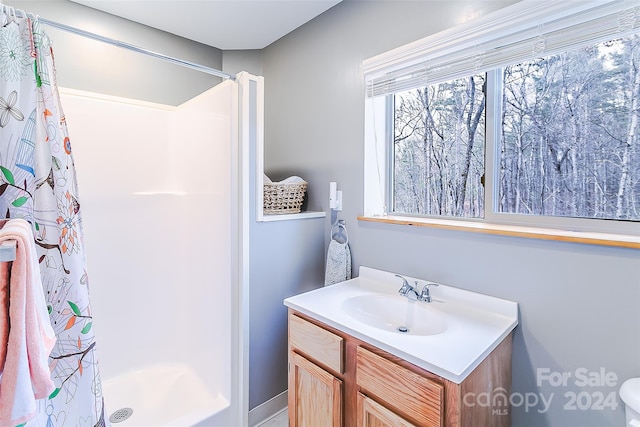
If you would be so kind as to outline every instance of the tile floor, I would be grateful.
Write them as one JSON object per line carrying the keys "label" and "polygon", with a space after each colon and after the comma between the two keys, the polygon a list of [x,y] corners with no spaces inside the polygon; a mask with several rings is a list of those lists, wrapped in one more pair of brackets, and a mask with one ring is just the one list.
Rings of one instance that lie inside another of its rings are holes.
{"label": "tile floor", "polygon": [[271,418],[265,421],[257,426],[255,427],[288,427],[288,413],[287,408],[283,410]]}

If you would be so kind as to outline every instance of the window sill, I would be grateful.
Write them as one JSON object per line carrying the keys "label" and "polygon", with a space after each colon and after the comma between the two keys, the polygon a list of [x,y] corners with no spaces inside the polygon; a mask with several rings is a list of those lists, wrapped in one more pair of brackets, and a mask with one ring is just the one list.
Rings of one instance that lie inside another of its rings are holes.
{"label": "window sill", "polygon": [[428,218],[418,218],[388,215],[383,217],[357,216],[358,220],[365,221],[436,228],[489,234],[570,242],[637,249],[640,249],[640,236],[560,230],[544,228],[537,228],[507,225],[478,222],[453,220],[444,220]]}

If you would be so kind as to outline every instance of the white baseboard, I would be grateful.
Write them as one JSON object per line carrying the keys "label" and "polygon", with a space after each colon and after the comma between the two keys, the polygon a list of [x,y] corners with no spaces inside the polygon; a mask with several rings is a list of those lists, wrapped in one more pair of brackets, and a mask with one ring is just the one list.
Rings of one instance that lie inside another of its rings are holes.
{"label": "white baseboard", "polygon": [[285,389],[285,391],[249,411],[248,424],[250,427],[254,427],[272,417],[287,408],[288,404],[288,393]]}

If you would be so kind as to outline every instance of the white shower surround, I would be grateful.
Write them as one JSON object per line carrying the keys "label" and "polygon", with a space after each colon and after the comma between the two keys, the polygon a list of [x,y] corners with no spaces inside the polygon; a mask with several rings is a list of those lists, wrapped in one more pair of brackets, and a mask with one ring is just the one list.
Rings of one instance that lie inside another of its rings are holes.
{"label": "white shower surround", "polygon": [[97,337],[97,348],[105,398],[105,417],[124,406],[133,408],[133,416],[117,426],[240,425],[244,406],[241,380],[242,360],[241,332],[239,236],[238,82],[226,81],[178,107],[173,107],[63,89],[61,95],[77,167],[85,234],[90,293]]}

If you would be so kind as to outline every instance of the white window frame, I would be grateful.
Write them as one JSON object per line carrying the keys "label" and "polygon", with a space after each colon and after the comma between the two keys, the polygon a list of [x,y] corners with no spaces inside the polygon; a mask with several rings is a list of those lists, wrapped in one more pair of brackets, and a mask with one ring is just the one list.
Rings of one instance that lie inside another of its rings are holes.
{"label": "white window frame", "polygon": [[[465,24],[444,31],[366,60],[363,64],[367,95],[365,103],[364,216],[370,218],[387,217],[392,171],[392,149],[393,131],[391,106],[385,93],[389,94],[410,88],[410,81],[418,82],[435,74],[449,66],[450,74],[436,77],[430,84],[478,73],[478,67],[487,72],[487,94],[501,90],[497,67],[513,64],[509,56],[521,54],[507,51],[505,59],[494,55],[495,48],[525,41],[525,46],[549,40],[551,49],[543,51],[544,57],[559,52],[564,41],[557,33],[576,24],[595,22],[602,15],[613,16],[617,13],[626,20],[618,24],[625,30],[637,32],[640,25],[640,1],[616,0],[571,2],[525,0]],[[485,177],[485,215],[483,219],[440,217],[416,217],[409,215],[392,215],[402,220],[443,223],[460,222],[482,227],[500,225],[563,230],[567,232],[583,232],[604,233],[629,236],[633,239],[640,235],[640,222],[528,215],[498,212],[498,178],[495,167],[499,164],[500,106],[494,103],[502,98],[487,95],[486,122],[485,169],[488,173]],[[574,45],[579,45],[580,32],[567,31],[568,37],[572,38]],[[443,65],[435,67],[435,73],[427,67],[434,63]],[[545,30],[553,33],[546,38]],[[465,64],[465,58],[475,58]],[[627,20],[631,12],[631,24]]]}

